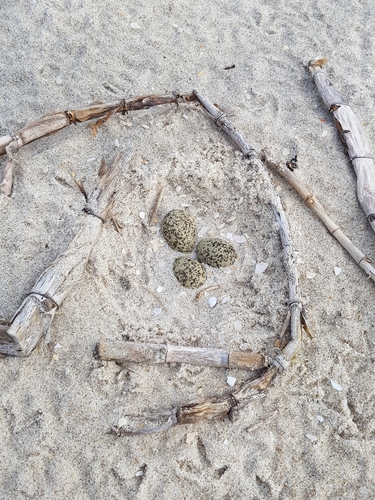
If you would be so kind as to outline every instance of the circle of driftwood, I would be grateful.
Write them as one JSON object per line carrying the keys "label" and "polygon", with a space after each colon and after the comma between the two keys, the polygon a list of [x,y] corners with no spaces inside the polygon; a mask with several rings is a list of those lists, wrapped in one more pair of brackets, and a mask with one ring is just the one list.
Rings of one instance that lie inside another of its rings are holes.
{"label": "circle of driftwood", "polygon": [[[163,412],[141,419],[150,421],[157,420],[159,424],[140,428],[112,427],[112,432],[117,435],[145,434],[163,431],[175,425],[222,418],[245,406],[267,388],[278,373],[286,369],[300,347],[302,328],[310,335],[306,322],[298,289],[297,261],[289,227],[280,199],[263,164],[275,170],[299,192],[308,206],[319,216],[330,232],[375,282],[375,270],[366,257],[343,233],[337,224],[330,219],[322,206],[314,196],[296,177],[291,164],[285,165],[273,161],[263,152],[260,159],[254,150],[218,107],[197,92],[184,95],[152,95],[139,97],[134,100],[108,104],[95,104],[79,110],[72,110],[45,115],[16,132],[13,136],[8,135],[0,138],[0,154],[8,154],[1,187],[2,193],[8,196],[12,194],[14,151],[33,141],[56,132],[71,124],[97,119],[95,123],[89,125],[95,135],[98,127],[116,113],[126,113],[165,104],[194,103],[200,105],[243,154],[248,161],[250,168],[255,167],[262,173],[271,194],[271,205],[275,220],[278,225],[289,286],[289,309],[282,331],[279,354],[272,360],[263,355],[240,351],[226,352],[222,350],[162,345],[102,341],[98,345],[99,359],[108,360],[159,363],[177,362],[201,365],[252,370],[264,369],[260,377],[247,383],[227,396],[203,402],[183,405],[170,411]],[[75,182],[87,201],[83,210],[88,216],[86,225],[75,237],[67,250],[54,261],[42,274],[9,323],[0,325],[0,354],[24,357],[30,354],[42,337],[48,337],[51,324],[55,313],[74,284],[81,278],[93,247],[99,238],[104,221],[110,217],[115,178],[126,170],[133,151],[129,149],[118,155],[110,168],[102,162],[95,189],[89,196],[81,183]],[[345,141],[351,160],[359,176],[358,162],[373,162],[354,115],[343,99],[334,88],[321,68],[326,60],[317,60],[310,63],[311,72],[325,103],[334,114],[337,126]],[[372,205],[374,196],[363,199],[364,211],[373,226],[375,209]],[[161,191],[155,205],[151,219],[155,218],[163,195]],[[358,133],[361,140],[350,141],[350,130]],[[343,131],[343,121],[347,127]]]}

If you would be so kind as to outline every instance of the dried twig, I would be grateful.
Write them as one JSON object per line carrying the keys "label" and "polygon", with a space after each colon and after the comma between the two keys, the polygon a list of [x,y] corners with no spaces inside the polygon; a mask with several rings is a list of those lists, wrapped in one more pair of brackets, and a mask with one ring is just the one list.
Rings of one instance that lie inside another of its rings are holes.
{"label": "dried twig", "polygon": [[334,87],[323,70],[322,67],[327,63],[328,59],[317,59],[309,63],[310,70],[318,90],[325,105],[333,115],[336,126],[345,149],[345,153],[348,155],[357,176],[357,196],[360,204],[370,224],[375,232],[375,165],[366,136],[365,131],[354,113],[343,97]]}
{"label": "dried twig", "polygon": [[257,354],[247,351],[234,351],[228,352],[223,350],[191,347],[174,346],[161,344],[149,344],[129,342],[110,341],[106,340],[99,343],[98,348],[98,355],[103,360],[121,362],[129,362],[155,364],[164,363],[184,363],[202,366],[209,366],[225,368],[234,368],[250,370],[256,370],[264,368],[270,363],[267,357],[262,354]]}
{"label": "dried twig", "polygon": [[13,164],[12,153],[21,147],[38,139],[55,133],[70,125],[85,122],[94,119],[99,119],[93,127],[94,134],[96,134],[97,128],[115,113],[125,113],[136,110],[147,109],[154,106],[166,104],[177,104],[181,102],[191,102],[197,99],[194,94],[180,95],[175,95],[162,96],[156,95],[141,96],[127,102],[125,100],[115,103],[97,103],[78,110],[72,110],[56,112],[45,115],[35,121],[30,123],[12,135],[4,136],[0,138],[0,155],[7,153],[8,158],[2,182],[0,186],[1,192],[9,196],[12,190],[12,170]]}
{"label": "dried twig", "polygon": [[95,244],[100,236],[104,220],[111,205],[110,196],[113,192],[112,180],[121,172],[125,170],[132,154],[132,150],[129,150],[117,157],[111,169],[98,178],[97,185],[83,210],[87,215],[84,225],[65,252],[56,259],[42,274],[14,316],[10,325],[0,338],[0,353],[17,356],[28,356],[43,336],[48,337],[50,326],[56,312],[71,289],[83,276],[88,259]]}
{"label": "dried twig", "polygon": [[149,225],[152,226],[157,223],[158,220],[157,215],[162,201],[164,196],[166,186],[164,184],[160,190],[158,196],[156,200],[151,214],[149,220]]}
{"label": "dried twig", "polygon": [[301,195],[307,206],[313,210],[326,226],[329,231],[352,257],[355,261],[366,273],[375,282],[375,270],[370,261],[349,239],[342,231],[338,225],[330,218],[322,205],[309,189],[300,182],[295,173],[289,170],[285,165],[280,162],[271,161],[263,151],[262,158],[266,165],[276,171]]}
{"label": "dried twig", "polygon": [[197,293],[195,297],[195,301],[201,300],[199,299],[202,298],[206,292],[213,291],[220,288],[220,285],[214,285],[212,286],[206,287],[206,288],[201,290],[201,291]]}

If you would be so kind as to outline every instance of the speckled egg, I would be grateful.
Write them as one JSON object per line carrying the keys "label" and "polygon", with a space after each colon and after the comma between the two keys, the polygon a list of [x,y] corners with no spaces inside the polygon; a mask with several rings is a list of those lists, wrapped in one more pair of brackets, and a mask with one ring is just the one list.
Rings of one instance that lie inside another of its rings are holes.
{"label": "speckled egg", "polygon": [[165,239],[170,247],[175,250],[184,253],[189,253],[193,251],[197,235],[196,223],[194,219],[184,211],[175,209],[169,212],[164,218],[162,222],[162,232]]}
{"label": "speckled egg", "polygon": [[188,288],[197,288],[201,286],[205,283],[206,279],[206,271],[203,265],[196,261],[190,258],[186,257],[179,257],[174,261],[173,270],[174,274],[181,285]]}
{"label": "speckled egg", "polygon": [[237,255],[232,245],[226,241],[216,238],[206,238],[201,240],[198,244],[196,249],[198,261],[203,262],[207,264],[212,267],[218,267],[216,268],[231,266],[235,262]]}

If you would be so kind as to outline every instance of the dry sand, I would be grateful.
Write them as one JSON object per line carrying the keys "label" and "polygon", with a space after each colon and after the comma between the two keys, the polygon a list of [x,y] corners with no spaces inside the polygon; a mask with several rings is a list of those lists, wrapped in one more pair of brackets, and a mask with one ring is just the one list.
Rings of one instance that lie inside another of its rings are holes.
{"label": "dry sand", "polygon": [[[154,436],[116,438],[107,431],[127,415],[173,408],[189,401],[231,393],[226,381],[228,374],[238,379],[235,387],[252,377],[248,372],[181,365],[151,367],[99,362],[92,353],[101,338],[221,348],[248,349],[275,355],[273,340],[280,330],[287,310],[287,285],[278,233],[268,202],[268,194],[259,172],[253,171],[197,106],[168,107],[115,117],[100,128],[95,139],[86,125],[74,126],[23,148],[18,154],[13,197],[1,197],[0,316],[10,319],[41,272],[67,247],[84,220],[82,196],[73,184],[71,172],[92,187],[102,155],[110,162],[121,147],[134,146],[134,155],[128,172],[119,184],[115,213],[124,228],[120,236],[108,223],[90,261],[87,274],[62,305],[52,326],[50,345],[43,341],[28,359],[0,358],[0,499],[29,499],[366,499],[375,497],[374,344],[374,286],[283,181],[276,176],[299,255],[300,286],[315,339],[305,339],[301,351],[286,373],[278,377],[264,397],[253,401],[233,424],[229,420],[178,427]],[[375,152],[374,60],[375,4],[367,0],[349,2],[321,0],[293,1],[139,2],[17,1],[3,0],[0,6],[1,86],[0,135],[8,134],[49,111],[78,108],[98,99],[112,101],[152,92],[198,90],[220,105],[257,150],[267,146],[279,159],[288,159],[297,150],[300,178],[310,186],[345,232],[370,258],[374,256],[374,235],[357,203],[354,174],[344,152],[329,114],[323,107],[305,64],[316,55],[329,55],[329,75],[360,117]],[[247,234],[248,242],[235,245],[240,259],[228,270],[210,270],[207,284],[221,286],[195,303],[195,292],[181,288],[170,270],[177,253],[164,244],[154,250],[151,241],[161,238],[158,227],[150,228],[146,221],[161,185],[167,185],[159,216],[182,206],[198,220],[198,229],[215,236]],[[268,262],[265,273],[254,275],[256,262]],[[213,309],[208,301],[212,295],[219,301]],[[342,391],[334,390],[331,379],[342,385]],[[196,433],[187,444],[187,433]],[[342,268],[337,277],[333,267]]]}

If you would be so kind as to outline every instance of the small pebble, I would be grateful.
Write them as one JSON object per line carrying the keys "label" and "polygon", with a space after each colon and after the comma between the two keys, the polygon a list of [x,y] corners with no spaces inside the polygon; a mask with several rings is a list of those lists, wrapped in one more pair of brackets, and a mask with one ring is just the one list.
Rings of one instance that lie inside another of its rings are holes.
{"label": "small pebble", "polygon": [[242,323],[239,321],[235,321],[233,324],[234,327],[236,331],[241,331],[242,329]]}
{"label": "small pebble", "polygon": [[324,422],[324,417],[320,415],[317,415],[317,420],[322,423]]}
{"label": "small pebble", "polygon": [[331,381],[330,381],[333,388],[338,391],[342,391],[343,390],[342,386],[335,381],[331,379]]}
{"label": "small pebble", "polygon": [[57,354],[53,354],[52,358],[54,361],[58,361],[58,359],[59,359]]}
{"label": "small pebble", "polygon": [[236,382],[236,378],[229,376],[227,378],[227,383],[230,387],[234,387],[234,386]]}
{"label": "small pebble", "polygon": [[188,444],[192,444],[197,436],[198,435],[197,432],[186,433],[186,443]]}
{"label": "small pebble", "polygon": [[127,421],[125,418],[120,418],[118,422],[118,426],[121,427],[126,425]]}
{"label": "small pebble", "polygon": [[157,308],[153,310],[154,314],[157,315],[161,315],[162,311],[162,308]]}
{"label": "small pebble", "polygon": [[306,436],[311,442],[315,442],[317,441],[317,437],[313,435],[309,434],[306,434]]}
{"label": "small pebble", "polygon": [[55,80],[55,81],[57,85],[61,85],[63,83],[61,78],[59,75]]}
{"label": "small pebble", "polygon": [[222,303],[223,304],[224,304],[230,301],[231,297],[229,296],[225,296],[227,297],[223,297],[221,301]]}
{"label": "small pebble", "polygon": [[337,267],[334,267],[334,272],[336,276],[340,275],[341,273],[341,268]]}
{"label": "small pebble", "polygon": [[209,300],[209,304],[212,309],[216,304],[217,302],[217,298],[215,297],[210,297]]}
{"label": "small pebble", "polygon": [[260,274],[264,272],[267,268],[268,267],[268,263],[262,262],[258,263],[257,262],[255,269],[255,274]]}

